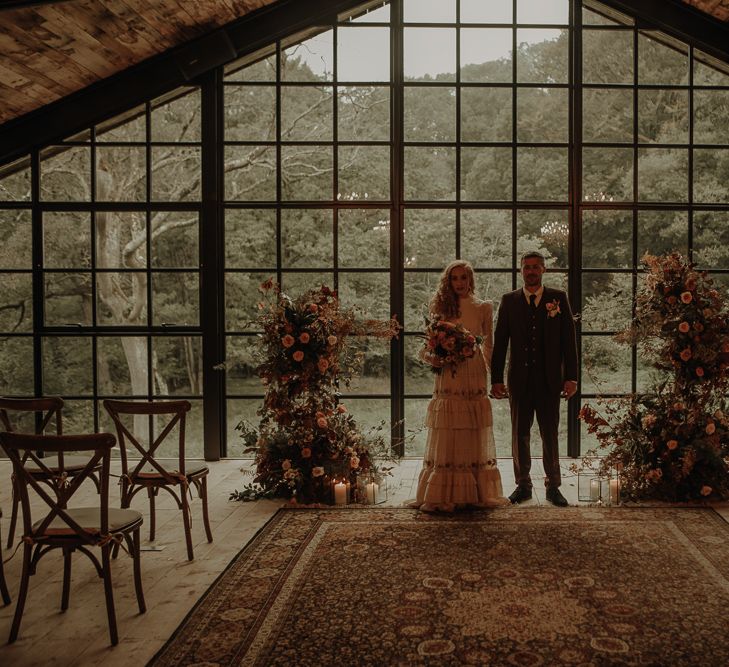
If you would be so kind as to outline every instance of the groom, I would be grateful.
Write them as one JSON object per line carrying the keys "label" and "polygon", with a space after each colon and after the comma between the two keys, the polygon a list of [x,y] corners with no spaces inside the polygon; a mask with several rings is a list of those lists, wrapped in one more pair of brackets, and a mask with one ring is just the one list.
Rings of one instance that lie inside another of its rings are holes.
{"label": "groom", "polygon": [[[512,450],[517,488],[509,497],[511,503],[519,503],[532,498],[530,431],[536,413],[541,436],[547,500],[557,506],[567,506],[568,502],[558,489],[561,483],[558,437],[560,395],[568,400],[575,394],[577,387],[577,358],[574,320],[566,292],[542,286],[542,277],[546,270],[544,256],[538,252],[528,252],[521,257],[521,271],[524,287],[504,295],[499,308],[492,358],[492,394],[496,399],[509,396],[512,422]],[[510,349],[507,388],[503,380],[507,345]]]}

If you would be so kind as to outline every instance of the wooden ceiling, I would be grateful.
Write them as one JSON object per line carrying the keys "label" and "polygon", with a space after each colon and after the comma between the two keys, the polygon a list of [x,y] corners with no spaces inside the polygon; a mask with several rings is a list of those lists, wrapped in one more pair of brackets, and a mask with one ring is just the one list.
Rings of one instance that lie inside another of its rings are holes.
{"label": "wooden ceiling", "polygon": [[[267,5],[274,5],[274,0],[0,0],[0,125],[20,117],[180,45],[184,44]],[[682,1],[725,22],[729,22],[729,0],[684,0]]]}

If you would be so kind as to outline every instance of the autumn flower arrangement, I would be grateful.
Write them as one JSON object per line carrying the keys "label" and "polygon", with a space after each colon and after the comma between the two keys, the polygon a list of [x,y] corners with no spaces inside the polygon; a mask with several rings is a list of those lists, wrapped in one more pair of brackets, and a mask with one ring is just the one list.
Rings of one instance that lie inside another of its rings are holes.
{"label": "autumn flower arrangement", "polygon": [[433,315],[425,318],[425,330],[423,336],[424,340],[422,352],[422,356],[430,365],[433,372],[438,374],[442,372],[443,368],[450,368],[453,374],[458,365],[467,359],[473,357],[482,341],[482,337],[474,335],[461,324],[448,321],[437,315]]}
{"label": "autumn flower arrangement", "polygon": [[360,319],[356,310],[342,307],[335,291],[323,285],[292,300],[270,279],[260,286],[263,298],[259,306],[260,314],[255,324],[261,329],[260,346],[262,361],[257,370],[265,387],[264,402],[258,412],[262,419],[257,429],[244,422],[237,426],[246,445],[246,452],[255,454],[256,468],[253,484],[242,492],[234,492],[233,497],[246,500],[262,495],[281,496],[305,503],[327,502],[332,479],[344,477],[355,486],[359,476],[373,472],[379,464],[380,472],[388,470],[381,463],[393,460],[383,424],[365,433],[360,429],[345,405],[339,402],[339,387],[348,385],[361,367],[362,357],[352,352],[348,343],[352,336],[371,336],[389,339],[398,334],[399,326],[394,319],[384,321]]}
{"label": "autumn flower arrangement", "polygon": [[729,498],[729,418],[727,414],[726,394],[729,387],[729,308],[725,297],[708,276],[676,253],[659,257],[647,255],[644,260],[648,273],[636,298],[634,319],[631,326],[616,337],[620,342],[636,345],[641,353],[665,378],[655,382],[650,391],[621,398],[603,399],[599,410],[588,404],[581,409],[580,417],[598,440],[598,451],[586,455],[605,454],[600,463],[603,473],[617,469],[621,478],[621,495],[630,499],[656,499],[674,501]]}

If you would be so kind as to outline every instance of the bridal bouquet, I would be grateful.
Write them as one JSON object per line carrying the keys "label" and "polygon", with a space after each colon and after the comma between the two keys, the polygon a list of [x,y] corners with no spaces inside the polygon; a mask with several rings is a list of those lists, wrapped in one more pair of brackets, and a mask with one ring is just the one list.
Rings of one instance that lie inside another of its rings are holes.
{"label": "bridal bouquet", "polygon": [[431,366],[433,372],[440,373],[444,367],[450,367],[453,374],[457,365],[475,355],[479,346],[483,340],[481,336],[477,336],[468,331],[462,324],[447,321],[435,315],[432,320],[426,317],[426,323],[422,356]]}

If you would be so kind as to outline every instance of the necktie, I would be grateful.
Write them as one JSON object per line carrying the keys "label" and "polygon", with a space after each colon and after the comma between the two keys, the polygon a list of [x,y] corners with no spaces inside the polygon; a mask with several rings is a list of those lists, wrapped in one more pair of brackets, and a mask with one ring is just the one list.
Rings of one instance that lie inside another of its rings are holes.
{"label": "necktie", "polygon": [[531,294],[529,297],[529,305],[531,309],[535,310],[536,308],[536,294]]}

